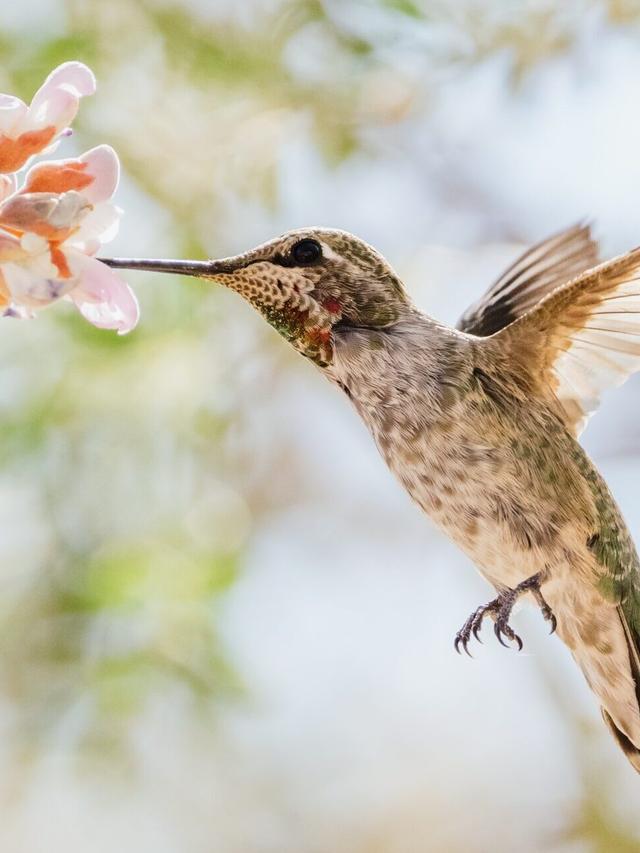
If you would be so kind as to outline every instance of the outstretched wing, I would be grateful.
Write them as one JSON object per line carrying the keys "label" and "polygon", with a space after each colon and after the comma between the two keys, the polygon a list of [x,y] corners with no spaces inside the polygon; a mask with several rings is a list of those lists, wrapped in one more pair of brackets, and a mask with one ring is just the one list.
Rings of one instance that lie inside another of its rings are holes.
{"label": "outstretched wing", "polygon": [[589,225],[575,226],[557,234],[532,247],[516,260],[489,289],[480,300],[468,309],[456,326],[462,331],[479,336],[491,335],[508,325],[533,307],[546,295],[598,263],[598,247],[591,235]]}
{"label": "outstretched wing", "polygon": [[560,404],[559,411],[569,429],[576,435],[580,433],[588,417],[598,406],[601,393],[607,388],[619,385],[640,368],[640,248],[591,269],[545,296],[535,307],[485,341],[491,349],[492,361],[514,384],[519,384],[525,393],[531,392],[548,397],[552,391]]}

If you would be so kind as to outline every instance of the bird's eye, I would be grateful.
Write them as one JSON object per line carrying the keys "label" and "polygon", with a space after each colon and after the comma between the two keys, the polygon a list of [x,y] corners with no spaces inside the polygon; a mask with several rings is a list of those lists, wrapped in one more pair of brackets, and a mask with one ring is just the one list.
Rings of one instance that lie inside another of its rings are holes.
{"label": "bird's eye", "polygon": [[292,246],[291,253],[292,257],[296,264],[303,266],[311,265],[319,260],[322,256],[322,249],[320,243],[313,239],[303,239]]}

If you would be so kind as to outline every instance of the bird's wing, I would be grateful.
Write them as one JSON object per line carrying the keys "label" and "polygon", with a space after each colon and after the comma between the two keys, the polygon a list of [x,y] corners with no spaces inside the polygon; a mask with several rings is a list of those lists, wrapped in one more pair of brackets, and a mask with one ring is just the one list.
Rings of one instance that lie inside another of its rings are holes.
{"label": "bird's wing", "polygon": [[465,332],[479,336],[487,336],[495,333],[535,306],[544,296],[598,263],[598,247],[591,235],[589,225],[573,227],[554,235],[529,249],[512,264],[477,302],[468,309],[458,323],[457,328]]}
{"label": "bird's wing", "polygon": [[579,435],[588,417],[598,406],[601,393],[607,388],[621,384],[634,372],[640,369],[640,247],[630,252],[587,271],[550,293],[532,309],[500,331],[482,342],[482,349],[491,350],[491,361],[520,391],[549,397],[550,389],[559,403],[559,413],[573,434]]}

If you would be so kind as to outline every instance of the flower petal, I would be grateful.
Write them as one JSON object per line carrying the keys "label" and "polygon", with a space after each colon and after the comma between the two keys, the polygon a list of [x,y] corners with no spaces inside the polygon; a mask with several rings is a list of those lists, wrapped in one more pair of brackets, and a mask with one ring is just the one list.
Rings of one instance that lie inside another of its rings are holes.
{"label": "flower petal", "polygon": [[14,174],[10,174],[8,175],[0,174],[0,203],[2,202],[15,192],[17,188],[17,180]]}
{"label": "flower petal", "polygon": [[135,295],[129,286],[110,268],[96,259],[70,251],[66,254],[73,274],[79,276],[80,282],[69,295],[86,320],[99,328],[116,329],[119,334],[125,334],[135,327],[139,319],[139,306]]}
{"label": "flower petal", "polygon": [[80,97],[95,92],[95,77],[88,67],[78,62],[67,62],[54,69],[37,92],[28,108],[20,99],[0,93],[0,172],[14,172],[21,168],[29,158],[51,145],[57,133],[61,132],[74,118],[78,109]]}
{"label": "flower petal", "polygon": [[75,159],[41,162],[29,169],[25,178],[25,182],[21,189],[21,193],[60,193],[72,190],[81,191],[93,182],[93,177],[86,172],[87,164]]}
{"label": "flower petal", "polygon": [[119,182],[120,172],[120,165],[118,157],[114,149],[110,145],[102,144],[82,154],[80,160],[87,163],[86,171],[93,179],[93,183],[82,192],[90,202],[94,204],[110,199],[116,191]]}
{"label": "flower petal", "polygon": [[0,268],[0,307],[5,308],[8,306],[11,300],[11,295],[6,283],[4,276]]}
{"label": "flower petal", "polygon": [[[19,261],[27,255],[16,238],[0,231],[0,261],[10,261],[15,260]],[[11,295],[2,271],[2,266],[0,262],[0,308],[4,309],[8,309],[11,301]]]}
{"label": "flower petal", "polygon": [[62,280],[54,277],[45,277],[35,270],[26,265],[9,262],[1,264],[1,268],[6,285],[11,294],[12,298],[17,304],[35,308],[43,307],[56,301],[70,291],[74,286],[75,282],[71,279]]}
{"label": "flower petal", "polygon": [[51,193],[19,193],[11,197],[0,206],[0,226],[16,232],[31,232],[53,240],[63,240],[79,223],[91,206],[77,191],[70,191],[61,194]]}
{"label": "flower petal", "polygon": [[4,135],[11,136],[13,130],[17,127],[27,114],[28,108],[26,104],[18,98],[7,94],[0,94],[0,133]]}
{"label": "flower petal", "polygon": [[18,238],[5,232],[0,231],[0,263],[7,261],[11,261],[20,262],[28,257],[30,251],[24,247]]}
{"label": "flower petal", "polygon": [[21,306],[15,303],[10,303],[1,316],[5,317],[24,320],[28,319],[32,319],[36,316],[33,311],[23,306]]}
{"label": "flower petal", "polygon": [[103,201],[111,197],[117,188],[119,177],[119,160],[114,150],[109,145],[100,145],[86,152],[80,158],[43,162],[34,166],[28,171],[21,193],[44,192],[62,193],[71,190],[77,190],[91,203]]}
{"label": "flower petal", "polygon": [[31,107],[28,114],[23,123],[24,130],[32,130],[44,127],[53,127],[55,132],[59,133],[73,121],[79,108],[80,98],[74,91],[64,86],[51,90],[48,96],[37,108]]}
{"label": "flower petal", "polygon": [[10,173],[19,170],[31,156],[38,153],[48,146],[55,136],[56,129],[54,125],[27,131],[14,138],[0,134],[0,172]]}
{"label": "flower petal", "polygon": [[[35,234],[30,233],[23,235],[20,239],[20,246],[24,254],[17,262],[25,264],[35,273],[45,278],[49,278],[58,277],[57,273],[57,269],[51,255],[50,243],[44,238]],[[15,260],[12,258],[6,258],[9,260]]]}
{"label": "flower petal", "polygon": [[69,245],[87,254],[93,254],[102,244],[114,239],[118,231],[122,212],[120,208],[110,202],[101,202],[82,219],[78,227],[65,241],[65,245]]}
{"label": "flower petal", "polygon": [[33,97],[30,108],[36,113],[48,101],[56,90],[63,88],[78,99],[83,96],[92,95],[96,89],[96,81],[93,72],[83,63],[71,60],[60,65],[51,72]]}
{"label": "flower petal", "polygon": [[[95,79],[89,68],[81,63],[68,62],[53,70],[45,82],[36,93],[26,114],[22,119],[18,128],[21,133],[39,131],[45,128],[52,129],[51,136],[34,153],[40,151],[59,133],[72,122],[78,110],[80,98],[95,91]],[[14,127],[14,137],[17,132]]]}

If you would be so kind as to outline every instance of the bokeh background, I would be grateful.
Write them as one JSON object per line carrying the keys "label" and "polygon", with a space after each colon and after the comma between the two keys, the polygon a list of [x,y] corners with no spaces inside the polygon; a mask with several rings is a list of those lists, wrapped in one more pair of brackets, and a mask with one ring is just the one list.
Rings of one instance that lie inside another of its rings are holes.
{"label": "bokeh background", "polygon": [[[592,698],[565,650],[532,609],[515,617],[527,644],[519,656],[489,640],[470,661],[453,653],[452,637],[469,612],[491,594],[470,563],[423,518],[385,469],[350,405],[233,295],[192,280],[130,274],[144,309],[140,327],[125,339],[90,327],[62,305],[29,322],[2,321],[0,346],[0,850],[9,853],[135,851],[161,853],[629,853],[640,849],[640,782],[605,731]],[[72,57],[89,63],[98,75],[99,93],[83,102],[75,134],[59,152],[69,156],[104,141],[118,149],[125,170],[117,199],[126,213],[113,254],[203,258],[238,252],[291,227],[316,224],[347,228],[375,244],[392,262],[423,309],[451,322],[526,245],[581,219],[593,219],[605,257],[640,244],[640,1],[464,0],[24,0],[0,6],[0,90],[29,98],[52,67]],[[640,380],[609,394],[584,438],[640,541]]]}

